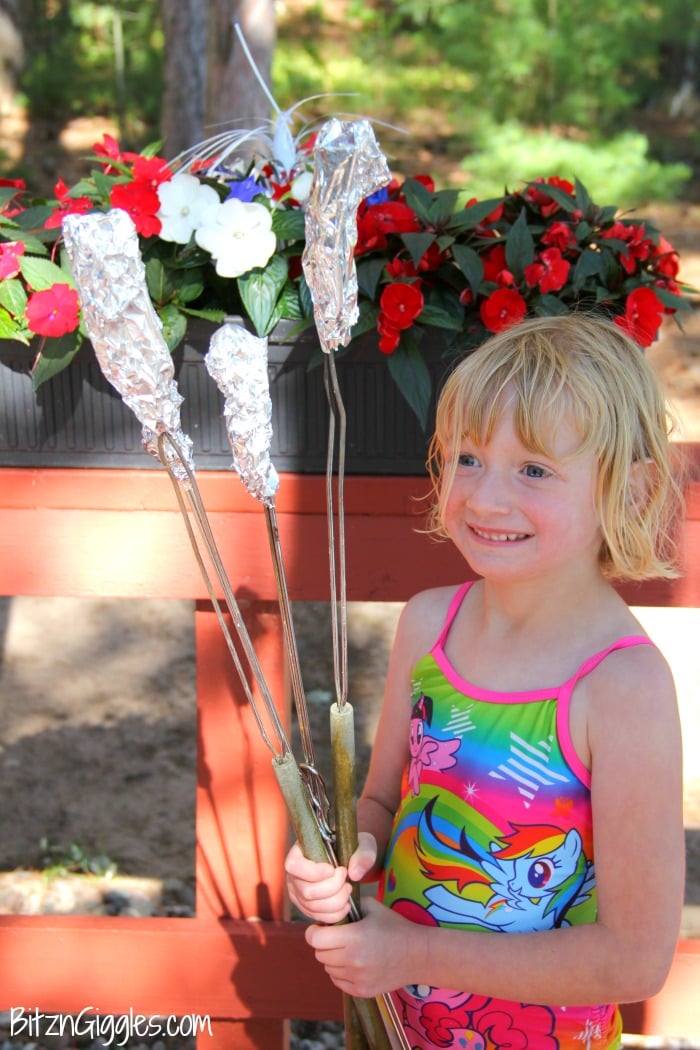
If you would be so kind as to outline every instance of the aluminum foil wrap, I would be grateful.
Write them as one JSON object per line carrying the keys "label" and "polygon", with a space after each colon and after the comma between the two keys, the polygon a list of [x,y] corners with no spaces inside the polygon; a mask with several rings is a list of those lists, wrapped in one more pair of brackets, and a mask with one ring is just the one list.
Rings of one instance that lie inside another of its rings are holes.
{"label": "aluminum foil wrap", "polygon": [[357,278],[354,255],[357,238],[357,210],[364,199],[392,181],[386,160],[379,148],[369,121],[342,121],[334,117],[323,125],[316,142],[314,179],[305,212],[305,228],[306,244],[302,259],[302,265],[314,306],[314,317],[322,348],[326,353],[350,342],[352,328],[358,319]]}
{"label": "aluminum foil wrap", "polygon": [[[183,400],[174,378],[173,361],[162,334],[162,326],[149,297],[136,229],[129,215],[123,210],[115,209],[108,212],[66,216],[63,222],[63,233],[79,296],[84,323],[101,369],[142,425],[143,444],[150,453],[158,458],[158,435],[165,431],[177,445],[186,464],[193,471],[192,442],[181,430],[180,407]],[[185,480],[187,472],[169,443],[164,443],[165,453],[178,479]]]}
{"label": "aluminum foil wrap", "polygon": [[268,375],[267,338],[256,337],[239,324],[227,323],[213,334],[205,360],[206,368],[225,397],[224,414],[227,431],[233,454],[233,465],[250,494],[265,505],[271,506],[279,485],[279,478],[270,458],[272,433],[271,416],[272,411]]}

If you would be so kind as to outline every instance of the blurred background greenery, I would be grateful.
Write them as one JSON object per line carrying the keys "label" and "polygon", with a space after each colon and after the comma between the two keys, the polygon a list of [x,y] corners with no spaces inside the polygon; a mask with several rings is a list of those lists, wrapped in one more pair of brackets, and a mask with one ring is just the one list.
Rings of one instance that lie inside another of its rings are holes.
{"label": "blurred background greenery", "polygon": [[[597,200],[632,207],[651,201],[700,201],[700,7],[695,0],[471,0],[315,0],[285,0],[275,6],[276,40],[272,65],[272,92],[283,110],[311,95],[337,95],[307,102],[300,111],[305,121],[340,112],[362,114],[394,127],[377,126],[377,133],[394,169],[403,174],[431,173],[439,184],[468,185],[476,196],[492,195],[534,176],[579,176]],[[0,7],[21,37],[23,60],[15,52],[2,55],[14,102],[26,113],[29,128],[42,129],[40,140],[48,157],[63,127],[80,116],[102,117],[112,122],[124,147],[137,149],[161,137],[164,54],[163,12],[160,0],[1,0]],[[14,157],[0,155],[2,175],[24,176],[31,185],[52,180],[51,163],[41,164],[41,149]]]}

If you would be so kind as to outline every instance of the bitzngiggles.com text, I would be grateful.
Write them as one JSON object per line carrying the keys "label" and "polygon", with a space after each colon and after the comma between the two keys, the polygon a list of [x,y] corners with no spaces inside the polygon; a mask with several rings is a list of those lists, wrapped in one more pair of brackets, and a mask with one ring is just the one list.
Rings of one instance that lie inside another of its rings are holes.
{"label": "bitzngiggles.com text", "polygon": [[53,1014],[23,1007],[12,1007],[9,1011],[10,1038],[21,1037],[32,1040],[55,1036],[73,1039],[86,1037],[92,1040],[99,1040],[106,1047],[123,1047],[133,1040],[172,1038],[195,1038],[199,1033],[213,1035],[210,1016],[190,1014],[179,1016],[147,1016],[130,1010],[128,1014],[115,1015],[103,1014],[93,1006],[86,1006],[77,1014]]}

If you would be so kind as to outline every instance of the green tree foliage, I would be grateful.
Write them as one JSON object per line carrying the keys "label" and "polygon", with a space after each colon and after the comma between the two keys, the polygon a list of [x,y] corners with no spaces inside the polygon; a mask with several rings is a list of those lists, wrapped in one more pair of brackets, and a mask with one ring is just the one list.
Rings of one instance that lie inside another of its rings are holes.
{"label": "green tree foliage", "polygon": [[20,83],[32,116],[59,122],[74,114],[105,114],[117,117],[126,137],[141,138],[147,127],[151,136],[156,134],[161,95],[162,39],[157,0],[117,0],[111,3],[85,0],[23,0],[19,12],[20,28],[25,42],[26,60]]}
{"label": "green tree foliage", "polygon": [[378,0],[368,3],[352,0],[351,9],[372,31],[392,41],[391,49],[412,50],[415,57],[425,61],[430,55],[473,76],[469,102],[496,122],[515,120],[533,126],[578,126],[605,134],[620,127],[620,121],[631,109],[659,95],[659,71],[668,48],[682,46],[694,6],[686,0],[626,0],[625,4],[615,0],[535,0]]}

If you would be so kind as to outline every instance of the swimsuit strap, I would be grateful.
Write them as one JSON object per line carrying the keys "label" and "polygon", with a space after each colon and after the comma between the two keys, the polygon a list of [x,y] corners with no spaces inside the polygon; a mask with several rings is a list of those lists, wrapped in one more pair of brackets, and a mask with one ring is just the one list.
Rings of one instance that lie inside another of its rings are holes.
{"label": "swimsuit strap", "polygon": [[572,695],[578,682],[593,671],[611,652],[639,645],[654,645],[653,641],[645,635],[622,636],[606,648],[586,659],[575,674],[560,688],[557,699],[557,731],[562,751],[571,769],[584,785],[590,788],[591,782],[591,773],[583,764],[577,755],[570,736],[569,713]]}
{"label": "swimsuit strap", "polygon": [[465,596],[475,581],[469,580],[462,584],[457,590],[450,602],[443,627],[432,649],[443,649],[449,631]]}
{"label": "swimsuit strap", "polygon": [[654,645],[653,641],[645,635],[632,635],[621,637],[604,649],[588,658],[584,661],[578,670],[564,686],[571,693],[577,683],[595,669],[611,652],[630,647],[641,645]]}

